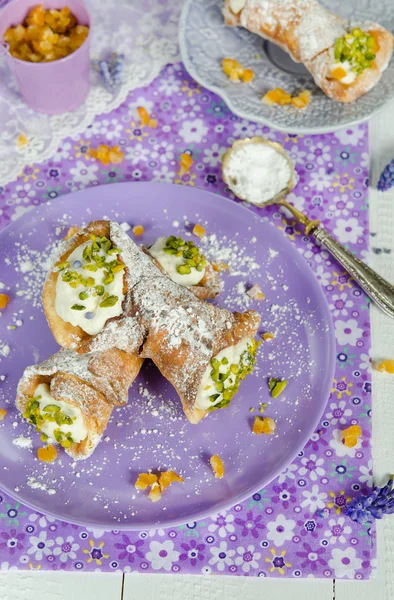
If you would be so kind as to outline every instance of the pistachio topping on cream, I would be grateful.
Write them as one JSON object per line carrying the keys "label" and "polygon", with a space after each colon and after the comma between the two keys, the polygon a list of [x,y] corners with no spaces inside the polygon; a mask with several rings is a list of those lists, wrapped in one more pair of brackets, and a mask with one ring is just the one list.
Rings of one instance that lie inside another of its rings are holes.
{"label": "pistachio topping on cream", "polygon": [[253,338],[245,337],[236,344],[228,347],[219,352],[211,361],[204,374],[197,394],[195,406],[200,409],[210,411],[228,406],[231,400],[238,390],[240,383],[253,370],[257,348],[259,344]]}
{"label": "pistachio topping on cream", "polygon": [[25,412],[23,413],[23,417],[29,420],[41,434],[42,441],[50,440],[58,442],[65,448],[69,448],[72,443],[78,443],[85,439],[88,433],[83,416],[80,409],[64,402],[55,400],[50,393],[50,389],[48,384],[40,384],[36,389],[34,393],[34,397],[29,399]]}
{"label": "pistachio topping on cream", "polygon": [[203,279],[206,265],[206,259],[192,241],[185,241],[180,237],[171,236],[167,238],[163,237],[159,237],[153,245],[148,250],[152,257],[154,257],[173,281],[181,285],[189,286],[196,285]]}
{"label": "pistachio topping on cream", "polygon": [[353,28],[351,32],[336,40],[332,53],[333,53],[332,62],[330,66],[330,72],[332,77],[340,81],[344,84],[349,85],[366,69],[371,67],[379,47],[377,42],[373,36],[364,32],[359,28]]}
{"label": "pistachio topping on cream", "polygon": [[91,234],[91,240],[77,247],[70,255],[66,261],[58,264],[59,275],[57,280],[55,306],[57,314],[65,321],[80,327],[88,334],[94,335],[102,331],[107,320],[122,313],[123,291],[123,274],[124,264],[117,257],[122,251],[118,248],[114,247],[111,241],[104,237],[97,237]]}

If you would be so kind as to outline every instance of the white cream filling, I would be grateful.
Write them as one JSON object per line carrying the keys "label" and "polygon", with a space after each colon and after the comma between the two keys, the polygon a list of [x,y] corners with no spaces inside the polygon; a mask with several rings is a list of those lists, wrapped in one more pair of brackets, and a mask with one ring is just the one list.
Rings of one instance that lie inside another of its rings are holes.
{"label": "white cream filling", "polygon": [[[206,369],[197,393],[195,404],[196,407],[202,410],[206,410],[213,406],[220,403],[223,399],[222,394],[213,402],[210,400],[210,396],[218,393],[216,389],[215,382],[213,382],[210,375],[213,367],[209,364]],[[242,354],[247,350],[249,345],[253,342],[253,338],[249,337],[244,337],[236,344],[228,347],[219,352],[215,357],[220,363],[223,358],[228,359],[228,363],[219,367],[219,372],[223,373],[227,372],[231,364],[239,364]],[[236,379],[236,374],[230,373],[229,377],[225,380],[224,385],[225,389],[233,386]]]}
{"label": "white cream filling", "polygon": [[[86,246],[90,245],[93,242],[86,242],[75,249],[67,259],[70,264],[69,269],[77,272],[86,278],[91,276],[94,280],[96,285],[104,285],[105,290],[110,296],[117,296],[118,300],[114,306],[101,308],[99,305],[102,301],[104,297],[92,294],[83,301],[79,297],[80,292],[87,291],[83,285],[79,285],[75,288],[72,288],[69,283],[62,280],[62,272],[60,272],[57,281],[56,290],[55,309],[60,318],[74,326],[80,326],[87,334],[94,335],[102,331],[107,320],[122,313],[122,303],[124,298],[123,289],[123,271],[114,274],[114,280],[109,284],[105,286],[103,282],[105,275],[105,270],[101,268],[94,272],[75,266],[76,261],[86,265],[86,261],[83,258],[83,252]],[[85,305],[85,310],[79,310],[71,309],[72,305]],[[116,259],[116,255],[106,257],[109,262]],[[105,251],[101,250],[96,254],[99,256],[105,255]]]}
{"label": "white cream filling", "polygon": [[200,271],[193,267],[191,267],[191,274],[181,274],[177,272],[177,267],[184,264],[184,260],[182,256],[178,256],[164,252],[164,248],[166,243],[167,237],[159,237],[153,245],[148,250],[152,257],[156,259],[168,275],[175,283],[186,286],[191,286],[196,285],[203,279],[205,272],[205,267]]}
{"label": "white cream filling", "polygon": [[50,393],[50,389],[48,384],[40,384],[36,389],[34,393],[35,398],[40,397],[38,400],[41,414],[45,414],[44,408],[48,405],[54,405],[59,406],[63,413],[73,419],[73,423],[71,425],[63,424],[60,426],[55,422],[51,422],[45,421],[40,430],[47,435],[51,440],[55,440],[54,436],[54,432],[57,428],[64,434],[70,433],[75,443],[79,443],[87,437],[88,432],[80,409],[64,402],[55,400]]}
{"label": "white cream filling", "polygon": [[238,14],[244,7],[246,3],[246,0],[230,0],[230,3],[229,1],[231,11],[235,14]]}
{"label": "white cream filling", "polygon": [[346,71],[346,75],[344,75],[341,79],[337,80],[346,85],[351,85],[355,80],[358,74],[354,71],[352,71],[352,67],[349,61],[337,62],[333,61],[330,65],[330,73],[332,73],[335,69],[340,68],[344,69]]}

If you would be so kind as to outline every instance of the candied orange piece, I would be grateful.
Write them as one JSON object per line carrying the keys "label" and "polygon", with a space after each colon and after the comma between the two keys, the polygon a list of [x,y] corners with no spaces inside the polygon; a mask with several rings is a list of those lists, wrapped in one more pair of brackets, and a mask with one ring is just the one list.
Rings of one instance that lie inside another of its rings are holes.
{"label": "candied orange piece", "polygon": [[16,144],[18,148],[24,146],[28,144],[28,139],[25,134],[24,135],[23,133],[18,136],[17,142]]}
{"label": "candied orange piece", "polygon": [[65,238],[64,236],[64,240],[68,240],[69,239],[76,233],[80,230],[80,228],[76,226],[70,226],[67,232]]}
{"label": "candied orange piece", "polygon": [[225,472],[224,465],[224,464],[220,457],[216,454],[217,455],[213,455],[210,459],[210,464],[212,468],[215,478],[219,478],[219,479],[223,478]]}
{"label": "candied orange piece", "polygon": [[222,61],[222,68],[224,73],[229,77],[231,81],[236,82],[240,81],[243,75],[244,71],[243,67],[237,60],[228,58],[224,58]]}
{"label": "candied orange piece", "polygon": [[34,7],[30,10],[26,19],[26,24],[29,25],[33,25],[44,26],[45,24],[45,12],[42,4]]}
{"label": "candied orange piece", "polygon": [[4,309],[8,304],[10,301],[10,299],[8,295],[6,294],[1,294],[0,292],[0,309]]}
{"label": "candied orange piece", "polygon": [[20,24],[15,27],[11,27],[7,29],[4,35],[4,40],[9,43],[11,48],[15,46],[25,39],[25,35],[26,31],[24,25]]}
{"label": "candied orange piece", "polygon": [[155,474],[151,473],[141,473],[138,477],[136,483],[135,482],[135,487],[140,490],[144,490],[148,487],[153,486],[155,483],[157,486],[157,477]]}
{"label": "candied orange piece", "polygon": [[88,153],[91,157],[96,159],[98,160],[103,164],[108,164],[110,163],[109,152],[110,148],[106,145],[103,144],[99,145],[97,149],[89,148]]}
{"label": "candied orange piece", "polygon": [[394,374],[394,360],[392,359],[386,359],[378,364],[377,368],[376,366],[377,371],[381,372],[385,372],[390,374]]}
{"label": "candied orange piece", "polygon": [[272,333],[268,332],[264,333],[263,332],[262,336],[261,336],[264,341],[269,341],[275,339],[275,337]]}
{"label": "candied orange piece", "polygon": [[253,286],[246,292],[248,296],[255,300],[264,300],[265,296],[260,287],[259,284],[256,284]]}
{"label": "candied orange piece", "polygon": [[137,110],[141,120],[143,126],[149,126],[153,128],[157,128],[157,120],[153,119],[151,119],[149,114],[145,107],[144,107],[140,106],[142,107],[137,107]]}
{"label": "candied orange piece", "polygon": [[231,269],[230,268],[230,266],[226,263],[221,262],[217,263],[211,263],[213,268],[215,272],[220,272]]}
{"label": "candied orange piece", "polygon": [[252,432],[257,435],[264,434],[273,434],[276,428],[275,422],[272,418],[268,417],[262,417],[256,416],[254,420]]}
{"label": "candied orange piece", "polygon": [[347,75],[347,71],[343,68],[339,66],[332,70],[331,73],[332,77],[337,80],[341,80],[343,78]]}
{"label": "candied orange piece", "polygon": [[109,151],[109,158],[111,163],[114,164],[119,164],[123,162],[124,158],[124,153],[120,150],[119,146],[113,146]]}
{"label": "candied orange piece", "polygon": [[7,413],[8,412],[4,409],[0,409],[0,421],[3,421]]}
{"label": "candied orange piece", "polygon": [[362,435],[362,431],[359,425],[353,425],[348,428],[342,431],[342,438],[343,444],[347,447],[351,448],[356,446],[359,437]]}
{"label": "candied orange piece", "polygon": [[148,497],[153,503],[157,502],[161,499],[162,495],[159,484],[155,482],[152,486],[152,487],[148,495]]}
{"label": "candied orange piece", "polygon": [[253,70],[251,69],[245,69],[244,72],[243,70],[242,79],[244,83],[248,83],[252,81],[254,79],[255,75]]}
{"label": "candied orange piece", "polygon": [[193,228],[192,233],[196,236],[200,238],[202,238],[206,233],[206,229],[202,226],[198,224],[196,224]]}
{"label": "candied orange piece", "polygon": [[275,88],[275,89],[268,91],[265,95],[262,100],[265,104],[269,105],[276,104],[283,105],[281,106],[290,104],[291,100],[291,95],[287,93],[281,88]]}
{"label": "candied orange piece", "polygon": [[184,482],[184,479],[175,472],[176,471],[168,470],[170,471],[163,472],[160,474],[159,479],[159,484],[161,492],[165,492],[164,491],[171,483],[176,482]]}
{"label": "candied orange piece", "polygon": [[37,454],[38,458],[40,461],[52,463],[56,458],[57,456],[57,452],[55,447],[51,444],[50,444],[45,447],[41,448],[38,449]]}
{"label": "candied orange piece", "polygon": [[311,92],[308,90],[303,90],[301,93],[291,99],[291,101],[292,105],[299,109],[305,108],[309,103],[310,101],[311,96]]}
{"label": "candied orange piece", "polygon": [[181,176],[188,172],[192,166],[193,164],[193,160],[190,154],[186,153],[182,153],[180,159],[180,169],[177,173]]}
{"label": "candied orange piece", "polygon": [[137,225],[132,228],[133,235],[138,236],[143,235],[144,231],[144,227],[141,225]]}

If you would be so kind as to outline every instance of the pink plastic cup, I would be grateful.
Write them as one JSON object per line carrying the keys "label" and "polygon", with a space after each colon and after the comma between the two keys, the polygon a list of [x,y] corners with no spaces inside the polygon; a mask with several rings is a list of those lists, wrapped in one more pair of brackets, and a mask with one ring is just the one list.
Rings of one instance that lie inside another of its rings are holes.
{"label": "pink plastic cup", "polygon": [[60,9],[67,5],[78,20],[78,24],[90,26],[90,19],[85,7],[81,0],[12,0],[5,8],[0,10],[0,50],[4,50],[7,62],[17,81],[21,95],[28,106],[37,111],[49,114],[58,114],[73,110],[83,103],[88,94],[90,85],[89,64],[90,29],[87,38],[81,47],[71,54],[63,58],[50,62],[34,63],[14,58],[1,44],[4,34],[8,27],[23,23],[30,9],[38,4],[42,3],[45,9]]}

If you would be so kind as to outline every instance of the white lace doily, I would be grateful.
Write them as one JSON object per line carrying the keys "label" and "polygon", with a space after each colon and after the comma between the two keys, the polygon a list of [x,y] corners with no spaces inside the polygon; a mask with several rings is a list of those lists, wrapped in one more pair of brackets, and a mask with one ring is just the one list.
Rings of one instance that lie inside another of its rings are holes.
{"label": "white lace doily", "polygon": [[[178,52],[178,25],[182,2],[178,0],[131,0],[124,2],[113,0],[85,0],[92,20],[92,35],[91,58],[98,59],[110,51],[125,54],[125,67],[121,84],[114,94],[107,91],[100,77],[92,67],[91,78],[91,88],[87,101],[75,111],[61,115],[47,116],[32,111],[26,107],[19,95],[14,80],[5,63],[4,58],[0,58],[0,185],[5,185],[16,178],[27,164],[44,161],[55,153],[61,140],[67,136],[72,136],[84,131],[96,116],[110,111],[120,105],[131,90],[152,82],[166,64],[180,60]],[[30,139],[28,145],[18,148],[16,142],[22,132]]]}

